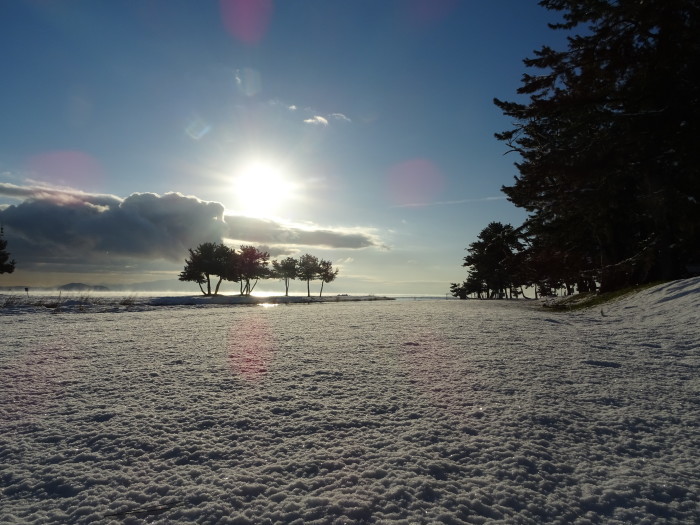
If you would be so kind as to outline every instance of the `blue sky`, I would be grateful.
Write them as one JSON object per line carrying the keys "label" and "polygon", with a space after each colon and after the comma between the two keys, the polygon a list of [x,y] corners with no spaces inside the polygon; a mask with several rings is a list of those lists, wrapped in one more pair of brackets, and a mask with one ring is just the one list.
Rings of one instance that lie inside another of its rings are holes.
{"label": "blue sky", "polygon": [[17,272],[0,276],[0,285],[40,286],[78,281],[95,285],[176,279],[189,246],[219,237],[232,245],[266,245],[274,257],[311,253],[333,261],[341,270],[337,281],[326,290],[383,293],[445,294],[451,282],[462,281],[464,248],[492,220],[520,224],[526,215],[504,199],[499,187],[514,180],[516,159],[492,135],[511,126],[492,103],[494,97],[513,101],[525,69],[521,61],[545,43],[562,49],[565,37],[546,26],[557,17],[528,0],[390,0],[208,1],[20,0],[0,6],[3,77],[0,87],[0,215],[9,249],[17,261]]}

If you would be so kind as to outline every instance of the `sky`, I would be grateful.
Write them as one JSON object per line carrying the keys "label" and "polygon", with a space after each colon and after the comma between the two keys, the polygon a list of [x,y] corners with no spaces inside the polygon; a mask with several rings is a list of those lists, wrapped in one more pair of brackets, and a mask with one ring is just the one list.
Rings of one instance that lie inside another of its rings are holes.
{"label": "sky", "polygon": [[[333,262],[341,274],[325,291],[442,295],[467,276],[462,265],[465,249],[491,220],[520,225],[526,215],[507,201],[499,188],[513,182],[518,158],[493,136],[513,126],[492,102],[494,97],[516,101],[525,59],[544,44],[563,49],[566,36],[547,28],[559,16],[538,6],[536,0],[305,0],[301,1],[245,0],[20,0],[0,5],[2,81],[0,85],[0,217],[9,251],[18,264],[14,273],[0,275],[0,286],[51,286],[74,282],[117,287],[156,281],[175,286],[189,248],[206,241],[222,241],[234,248],[246,243],[266,248],[274,259],[310,253]],[[279,283],[269,282],[260,289],[282,290]],[[221,285],[224,293],[237,291],[237,284]]]}

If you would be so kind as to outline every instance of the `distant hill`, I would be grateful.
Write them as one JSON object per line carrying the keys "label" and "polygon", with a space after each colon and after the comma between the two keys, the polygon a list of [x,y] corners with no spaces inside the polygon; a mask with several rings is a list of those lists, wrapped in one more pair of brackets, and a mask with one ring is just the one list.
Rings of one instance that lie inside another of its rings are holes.
{"label": "distant hill", "polygon": [[94,285],[96,286],[89,285],[82,283],[70,283],[57,287],[58,290],[63,291],[77,292],[92,291],[101,292],[110,291],[110,289],[104,286]]}

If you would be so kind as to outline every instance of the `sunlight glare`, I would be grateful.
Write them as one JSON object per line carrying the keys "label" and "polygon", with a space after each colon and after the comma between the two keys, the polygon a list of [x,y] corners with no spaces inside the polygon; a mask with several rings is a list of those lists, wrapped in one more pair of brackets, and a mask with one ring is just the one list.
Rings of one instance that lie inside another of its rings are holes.
{"label": "sunlight glare", "polygon": [[243,166],[237,173],[233,182],[233,189],[238,211],[246,215],[258,217],[270,217],[280,213],[283,208],[293,197],[295,186],[281,167],[268,162],[254,161]]}

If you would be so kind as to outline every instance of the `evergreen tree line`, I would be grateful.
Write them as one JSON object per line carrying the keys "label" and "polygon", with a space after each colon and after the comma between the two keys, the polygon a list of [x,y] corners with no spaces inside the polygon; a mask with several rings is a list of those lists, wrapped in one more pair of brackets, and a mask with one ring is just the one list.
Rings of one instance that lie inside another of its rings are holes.
{"label": "evergreen tree line", "polygon": [[15,268],[15,261],[10,259],[10,254],[7,250],[7,242],[4,238],[4,229],[0,225],[0,274],[7,273],[12,273]]}
{"label": "evergreen tree line", "polygon": [[700,82],[700,0],[541,0],[540,6],[562,13],[563,21],[550,28],[570,31],[567,50],[560,51],[544,46],[523,63],[536,72],[524,75],[517,93],[527,97],[527,103],[493,100],[503,113],[514,120],[514,128],[495,136],[521,157],[514,183],[501,189],[512,203],[528,212],[527,220],[518,229],[492,222],[470,247],[464,264],[471,269],[464,284],[453,286],[453,293],[504,294],[503,290],[524,283],[547,287],[560,283],[572,289],[609,291],[640,283],[683,278],[700,260]]}
{"label": "evergreen tree line", "polygon": [[206,242],[199,245],[194,249],[189,249],[189,257],[185,261],[185,267],[179,276],[179,280],[196,282],[204,295],[217,295],[222,281],[239,282],[241,295],[250,295],[261,279],[279,279],[285,283],[285,296],[288,295],[290,281],[294,279],[304,280],[307,284],[307,295],[310,296],[310,281],[321,280],[319,296],[323,295],[323,284],[333,282],[340,271],[333,268],[332,263],[309,254],[304,254],[297,259],[292,257],[270,261],[270,254],[254,246],[242,245],[238,251],[221,243]]}
{"label": "evergreen tree line", "polygon": [[[493,222],[478,234],[477,240],[469,245],[463,265],[468,268],[468,277],[462,284],[452,283],[450,290],[453,296],[465,299],[469,296],[477,298],[516,298],[520,296],[527,297],[524,288],[534,288],[534,297],[552,295],[556,294],[558,290],[565,289],[567,294],[571,294],[576,290],[583,292],[596,290],[597,283],[591,275],[570,270],[566,264],[551,266],[539,256],[539,248],[532,237],[528,236],[523,229],[515,228],[511,225]],[[561,260],[566,260],[564,255]]]}

